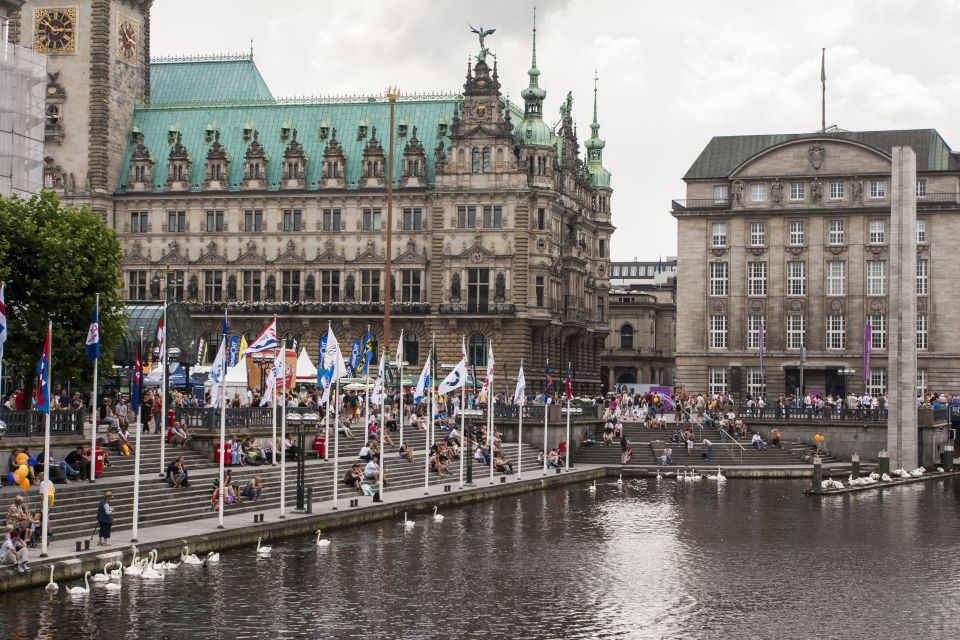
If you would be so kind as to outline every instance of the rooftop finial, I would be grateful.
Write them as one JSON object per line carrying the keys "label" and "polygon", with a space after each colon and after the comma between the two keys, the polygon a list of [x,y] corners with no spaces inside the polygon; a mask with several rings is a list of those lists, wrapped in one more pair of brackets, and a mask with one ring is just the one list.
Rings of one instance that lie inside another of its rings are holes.
{"label": "rooftop finial", "polygon": [[536,8],[534,5],[533,10],[533,24],[532,35],[533,33],[532,42],[532,68],[536,70]]}
{"label": "rooftop finial", "polygon": [[538,116],[542,114],[542,102],[545,98],[546,92],[539,87],[538,80],[540,73],[536,63],[536,15],[534,6],[533,26],[532,31],[532,53],[531,66],[528,72],[529,81],[528,86],[520,93],[525,102],[525,116],[533,115]]}
{"label": "rooftop finial", "polygon": [[250,57],[251,61],[253,59],[254,45],[254,41],[252,37],[251,36],[250,43]]}
{"label": "rooftop finial", "polygon": [[593,120],[590,126],[591,130],[591,137],[584,143],[588,150],[588,160],[602,161],[602,150],[606,144],[599,136],[600,125],[598,119],[597,97],[598,93],[598,74],[595,68],[594,85],[594,101]]}
{"label": "rooftop finial", "polygon": [[598,130],[599,127],[597,111],[597,92],[598,74],[597,69],[595,69],[594,86],[594,99],[593,118],[593,122],[591,126],[592,130],[594,125],[596,125]]}

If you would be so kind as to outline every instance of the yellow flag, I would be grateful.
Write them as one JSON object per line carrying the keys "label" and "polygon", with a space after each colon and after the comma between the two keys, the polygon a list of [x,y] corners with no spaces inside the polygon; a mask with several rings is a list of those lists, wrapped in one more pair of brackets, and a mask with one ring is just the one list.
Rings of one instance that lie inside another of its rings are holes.
{"label": "yellow flag", "polygon": [[239,345],[239,349],[238,353],[243,354],[246,350],[248,348],[248,344],[246,340],[245,336],[241,336],[241,339]]}

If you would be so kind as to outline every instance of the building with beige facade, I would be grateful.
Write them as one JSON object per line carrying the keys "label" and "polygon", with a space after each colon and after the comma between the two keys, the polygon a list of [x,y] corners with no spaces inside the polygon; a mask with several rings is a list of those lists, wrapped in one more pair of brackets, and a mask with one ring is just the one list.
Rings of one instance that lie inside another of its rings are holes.
{"label": "building with beige facade", "polygon": [[[916,227],[909,241],[916,245],[914,289],[915,319],[901,329],[914,337],[917,351],[916,391],[958,391],[956,371],[960,361],[960,326],[955,321],[960,309],[952,289],[960,274],[960,258],[954,247],[960,203],[960,161],[935,129],[716,137],[712,139],[684,176],[687,187],[686,199],[673,201],[672,212],[678,223],[677,383],[692,391],[730,391],[742,397],[751,394],[773,398],[801,390],[801,368],[804,390],[815,393],[887,393],[891,327],[904,316],[891,293],[892,255],[911,255],[905,249],[892,247],[891,197],[916,198]],[[916,154],[916,188],[892,193],[892,149],[909,146]]]}
{"label": "building with beige facade", "polygon": [[[572,366],[578,392],[600,389],[599,356],[608,332],[609,248],[612,231],[610,173],[603,165],[595,89],[590,137],[580,143],[574,122],[573,96],[567,94],[554,127],[546,122],[535,44],[521,107],[503,97],[496,60],[484,46],[467,67],[461,90],[444,94],[400,96],[391,132],[388,101],[381,95],[288,100],[275,98],[250,55],[149,59],[150,0],[80,0],[65,8],[49,0],[32,0],[14,15],[14,37],[51,55],[48,111],[46,184],[68,202],[90,206],[117,230],[124,248],[124,294],[133,301],[172,299],[186,304],[207,345],[208,360],[216,351],[222,312],[229,311],[232,332],[252,337],[276,314],[281,335],[315,353],[329,322],[346,345],[369,327],[381,339],[385,286],[392,291],[392,342],[403,329],[408,362],[421,366],[435,337],[441,364],[458,360],[464,340],[471,360],[482,366],[491,343],[505,390],[523,359],[530,380],[549,362],[554,372]],[[391,135],[394,139],[393,278],[385,275],[388,161]]]}

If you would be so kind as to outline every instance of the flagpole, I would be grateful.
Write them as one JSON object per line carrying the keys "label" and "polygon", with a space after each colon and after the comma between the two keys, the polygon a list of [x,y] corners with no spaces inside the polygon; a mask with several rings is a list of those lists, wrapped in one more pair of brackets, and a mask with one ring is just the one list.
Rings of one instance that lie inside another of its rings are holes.
{"label": "flagpole", "polygon": [[[570,463],[572,450],[570,438],[571,408],[571,403],[572,389],[566,388],[567,404],[566,427],[566,450],[565,463],[566,471],[570,471],[571,468]],[[567,382],[565,383],[570,386],[571,383],[570,378],[571,364],[568,360]]]}
{"label": "flagpole", "polygon": [[285,501],[286,475],[285,471],[287,455],[285,450],[286,436],[287,405],[286,390],[286,372],[287,368],[286,361],[286,340],[284,339],[282,343],[283,354],[282,379],[282,394],[281,423],[281,441],[280,445],[283,449],[281,456],[280,509],[279,518],[285,519]]}
{"label": "flagpole", "polygon": [[165,439],[167,427],[167,374],[168,370],[167,355],[167,339],[166,341],[168,301],[165,298],[163,309],[162,324],[163,322],[163,334],[162,343],[160,344],[162,369],[161,375],[162,379],[161,414],[160,426],[159,430],[160,434],[160,476],[163,477],[165,473]]}
{"label": "flagpole", "polygon": [[139,511],[140,479],[141,445],[140,441],[142,429],[141,418],[143,400],[140,396],[142,389],[141,379],[142,373],[142,364],[137,361],[142,353],[143,337],[143,327],[140,327],[140,336],[138,357],[134,364],[139,370],[135,372],[134,380],[138,388],[136,429],[134,475],[133,520],[132,537],[130,542],[138,542]]}
{"label": "flagpole", "polygon": [[222,339],[222,345],[223,357],[220,364],[221,368],[219,386],[220,402],[220,441],[218,499],[218,528],[224,528],[224,506],[225,502],[224,471],[226,453],[225,448],[226,397],[227,345],[228,338],[227,325],[227,314],[225,310],[224,317],[224,329]]}
{"label": "flagpole", "polygon": [[[277,382],[274,378],[274,384],[271,392],[272,396],[272,405],[273,409],[272,414],[272,439],[271,443],[272,455],[272,461],[275,465],[277,461],[277,442],[276,437],[277,433],[277,399],[276,388]],[[274,317],[274,328],[276,324],[276,314]]]}
{"label": "flagpole", "polygon": [[[543,475],[547,475],[548,436],[548,402],[549,398],[548,393],[549,387],[546,387],[544,393],[544,426],[543,449]],[[549,370],[549,360],[547,357],[546,362],[546,369]]]}
{"label": "flagpole", "polygon": [[334,379],[331,381],[334,386],[332,398],[334,403],[335,413],[334,438],[335,438],[334,453],[333,488],[333,505],[332,510],[338,510],[339,470],[338,460],[339,456],[339,408],[340,400],[338,392],[339,382],[338,375],[338,362],[334,360]]}
{"label": "flagpole", "polygon": [[[94,359],[93,380],[91,407],[92,416],[91,433],[91,457],[89,469],[89,482],[94,483],[96,478],[96,462],[97,458],[96,447],[97,442],[98,406],[97,401],[98,369],[99,355]],[[99,340],[99,300],[100,294],[97,292],[95,301],[98,324],[98,342]],[[1,390],[3,385],[0,385]]]}
{"label": "flagpole", "polygon": [[403,446],[404,412],[403,368],[404,356],[402,344],[403,344],[403,329],[401,329],[400,338],[399,336],[398,352],[401,356],[398,363],[399,369],[399,411],[398,415],[399,425],[399,435],[400,447]]}
{"label": "flagpole", "polygon": [[495,361],[493,357],[492,345],[488,345],[488,395],[487,399],[488,415],[488,439],[490,463],[490,485],[494,484],[494,442],[495,438],[493,413],[494,411],[494,400],[495,396],[494,391],[495,365]]}
{"label": "flagpole", "polygon": [[384,411],[385,409],[385,350],[381,354],[381,364],[380,371],[377,376],[382,376],[380,381],[381,385],[380,398],[380,460],[379,464],[380,468],[378,488],[381,502],[383,498],[385,468],[385,437],[386,423]]}
{"label": "flagpole", "polygon": [[[50,450],[51,426],[51,407],[48,399],[45,420],[44,443],[44,474],[46,482],[50,482],[41,497],[42,505],[41,549],[40,558],[48,557],[49,503],[49,487],[52,487],[51,472],[51,462],[52,458]],[[47,364],[47,386],[48,398],[52,391],[52,319],[48,324],[48,334],[50,342],[50,347]]]}
{"label": "flagpole", "polygon": [[[364,410],[365,414],[364,427],[364,439],[365,443],[369,441],[370,411],[369,375],[369,362],[366,362],[366,353],[361,354],[361,362],[364,368],[365,380],[365,405]],[[366,342],[362,347],[365,352],[366,346],[372,339],[370,332],[370,325],[367,325]]]}
{"label": "flagpole", "polygon": [[[464,481],[465,455],[472,455],[472,452],[468,452],[466,445],[467,443],[465,431],[466,390],[466,373],[462,382],[460,410],[461,416],[460,445],[461,449],[460,456],[460,469],[459,486],[460,490],[464,490]],[[465,337],[462,335],[462,359],[466,360]]]}
{"label": "flagpole", "polygon": [[[329,436],[330,402],[331,394],[328,386],[326,395],[327,399],[325,406],[324,437],[324,462],[328,461],[329,448]],[[320,363],[320,370],[323,371],[326,369],[325,362],[327,359],[327,350],[330,348],[329,339],[324,350],[324,356]],[[331,329],[330,321],[328,321],[328,336]],[[321,374],[321,385],[322,383],[323,374]],[[334,474],[334,480],[336,480],[336,474]]]}
{"label": "flagpole", "polygon": [[[525,403],[525,387],[518,406],[518,418],[519,422],[518,431],[518,446],[517,469],[517,479],[522,480],[522,438],[523,416],[523,411]],[[523,358],[521,358],[520,372],[523,372]]]}
{"label": "flagpole", "polygon": [[435,333],[431,332],[431,353],[428,357],[428,363],[427,365],[430,369],[428,380],[430,396],[427,405],[428,415],[428,428],[425,439],[424,466],[424,495],[429,495],[429,470],[431,447],[431,435],[433,427],[434,387],[432,378],[435,374],[432,369],[432,361],[431,361],[433,345],[435,344]]}

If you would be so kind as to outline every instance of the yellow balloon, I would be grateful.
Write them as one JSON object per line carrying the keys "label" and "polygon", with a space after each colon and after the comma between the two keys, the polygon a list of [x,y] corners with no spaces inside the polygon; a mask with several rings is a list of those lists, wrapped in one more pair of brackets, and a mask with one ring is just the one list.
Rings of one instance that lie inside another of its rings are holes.
{"label": "yellow balloon", "polygon": [[24,475],[19,469],[13,472],[14,483],[20,484],[24,477]]}
{"label": "yellow balloon", "polygon": [[50,507],[53,507],[54,503],[54,491],[53,487],[50,487],[48,491],[48,503]]}
{"label": "yellow balloon", "polygon": [[16,457],[15,461],[18,466],[25,465],[28,461],[29,457],[23,453],[19,453]]}
{"label": "yellow balloon", "polygon": [[22,475],[27,476],[29,473],[29,467],[25,464],[21,464],[18,468],[18,470]]}
{"label": "yellow balloon", "polygon": [[21,489],[25,491],[29,490],[30,486],[30,483],[28,479],[24,478],[20,481],[19,485]]}

